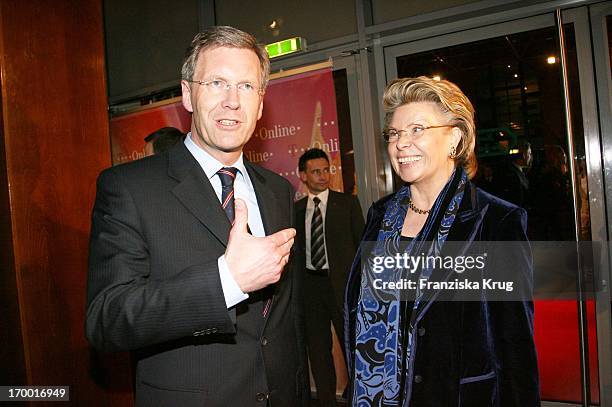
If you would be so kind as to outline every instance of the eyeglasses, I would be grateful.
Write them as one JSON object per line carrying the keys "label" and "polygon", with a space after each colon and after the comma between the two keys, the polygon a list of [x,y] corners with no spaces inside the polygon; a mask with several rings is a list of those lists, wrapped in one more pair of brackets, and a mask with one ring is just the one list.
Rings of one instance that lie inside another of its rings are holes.
{"label": "eyeglasses", "polygon": [[220,95],[230,90],[232,86],[235,86],[241,96],[248,97],[255,97],[263,94],[263,89],[257,87],[250,82],[230,83],[223,79],[215,78],[207,81],[189,80],[187,82],[195,83],[204,86],[208,92],[214,95]]}
{"label": "eyeglasses", "polygon": [[430,129],[450,127],[455,127],[455,125],[424,126],[415,124],[409,126],[404,130],[399,130],[392,128],[383,131],[382,135],[386,142],[391,143],[397,142],[404,134],[413,140],[417,139],[423,135],[425,131]]}

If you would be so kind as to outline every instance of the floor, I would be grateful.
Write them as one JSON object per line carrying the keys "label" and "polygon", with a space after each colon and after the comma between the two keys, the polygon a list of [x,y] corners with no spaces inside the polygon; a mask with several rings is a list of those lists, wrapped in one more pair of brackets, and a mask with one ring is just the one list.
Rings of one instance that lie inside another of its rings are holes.
{"label": "floor", "polygon": [[[336,404],[337,407],[348,407],[348,403],[346,399],[344,399],[338,398]],[[313,397],[311,397],[310,407],[320,407],[320,404],[319,404],[317,399]]]}

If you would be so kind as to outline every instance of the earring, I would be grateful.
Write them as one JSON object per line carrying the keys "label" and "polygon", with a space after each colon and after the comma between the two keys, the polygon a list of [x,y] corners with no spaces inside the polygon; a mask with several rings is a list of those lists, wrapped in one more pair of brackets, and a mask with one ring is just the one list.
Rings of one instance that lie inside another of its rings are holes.
{"label": "earring", "polygon": [[453,159],[456,158],[456,148],[455,146],[451,146],[449,154],[449,158]]}

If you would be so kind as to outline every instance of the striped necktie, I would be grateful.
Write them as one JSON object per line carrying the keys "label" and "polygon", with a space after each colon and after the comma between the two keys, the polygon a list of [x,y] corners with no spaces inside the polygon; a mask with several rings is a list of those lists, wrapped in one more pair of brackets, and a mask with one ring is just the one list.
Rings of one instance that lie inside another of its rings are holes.
{"label": "striped necktie", "polygon": [[315,206],[311,222],[311,229],[310,250],[312,266],[317,270],[323,269],[326,263],[325,248],[324,242],[323,219],[319,205],[321,201],[318,197],[314,197],[313,200]]}
{"label": "striped necktie", "polygon": [[221,200],[222,206],[231,224],[233,224],[235,218],[234,197],[234,183],[238,169],[234,167],[224,167],[217,172],[220,179],[222,187],[222,195]]}

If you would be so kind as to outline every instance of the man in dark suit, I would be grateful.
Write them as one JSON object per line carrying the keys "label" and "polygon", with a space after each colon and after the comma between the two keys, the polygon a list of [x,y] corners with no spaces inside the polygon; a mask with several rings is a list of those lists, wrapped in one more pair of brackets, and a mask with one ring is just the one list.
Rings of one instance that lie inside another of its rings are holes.
{"label": "man in dark suit", "polygon": [[332,342],[331,323],[342,345],[343,332],[342,311],[345,282],[361,237],[364,225],[362,210],[356,197],[329,190],[330,165],[326,153],[320,149],[314,148],[307,151],[300,157],[298,167],[301,181],[307,186],[308,196],[296,202],[296,214],[297,244],[301,254],[301,263],[304,273],[304,295],[307,345],[310,363],[317,390],[317,396],[321,406],[336,406],[336,379],[332,354]]}
{"label": "man in dark suit", "polygon": [[145,143],[144,151],[146,156],[158,154],[169,149],[184,138],[184,134],[179,129],[172,127],[163,127],[146,136],[144,139]]}
{"label": "man in dark suit", "polygon": [[533,159],[530,142],[522,141],[518,145],[517,152],[502,159],[499,165],[495,168],[494,177],[494,187],[492,193],[505,200],[527,209],[529,205],[529,181],[526,174],[531,167]]}
{"label": "man in dark suit", "polygon": [[131,163],[106,170],[100,174],[92,220],[86,329],[87,338],[99,350],[133,350],[136,358],[136,406],[299,406],[307,402],[305,355],[301,320],[299,275],[288,262],[295,231],[292,227],[292,188],[286,180],[245,160],[242,151],[262,113],[264,92],[270,71],[267,54],[251,35],[230,27],[213,27],[194,37],[182,69],[183,106],[192,114],[191,132],[169,151]]}

